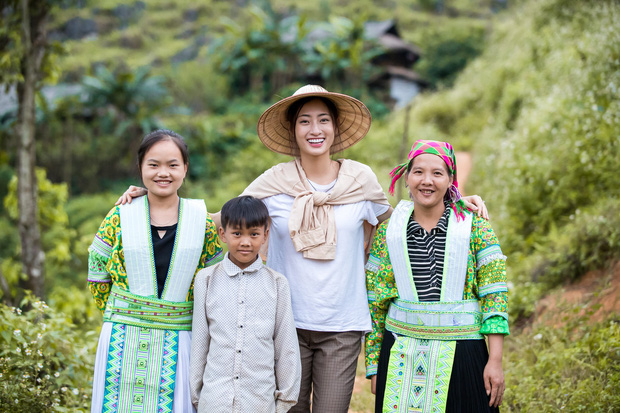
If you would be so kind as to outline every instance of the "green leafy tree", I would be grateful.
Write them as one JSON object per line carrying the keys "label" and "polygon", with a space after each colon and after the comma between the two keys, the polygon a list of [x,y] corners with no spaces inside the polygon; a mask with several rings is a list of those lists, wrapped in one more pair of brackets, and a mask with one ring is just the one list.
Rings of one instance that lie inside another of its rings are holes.
{"label": "green leafy tree", "polygon": [[121,67],[114,71],[110,71],[107,67],[100,65],[95,70],[95,76],[85,76],[82,81],[88,97],[85,105],[95,111],[104,132],[111,132],[117,136],[121,136],[130,131],[148,132],[161,126],[155,115],[170,104],[168,99],[163,76],[151,76],[150,67],[146,66],[133,70]]}
{"label": "green leafy tree", "polygon": [[253,4],[247,11],[242,23],[225,17],[221,22],[227,34],[217,39],[209,48],[209,52],[216,60],[221,71],[230,73],[233,92],[244,94],[250,91],[257,92],[261,98],[268,97],[304,73],[301,64],[301,57],[304,53],[302,42],[308,32],[308,26],[306,18],[302,16],[292,16],[281,18],[269,6],[263,9]]}
{"label": "green leafy tree", "polygon": [[358,90],[363,89],[372,72],[371,60],[383,51],[381,47],[364,36],[364,29],[365,15],[361,15],[353,20],[345,17],[329,17],[329,21],[318,24],[315,29],[325,31],[327,36],[313,44],[313,52],[304,55],[304,61],[307,65],[308,74],[319,75],[325,82],[328,89],[339,90],[345,90],[349,89]]}
{"label": "green leafy tree", "polygon": [[51,71],[50,55],[51,47],[47,41],[46,24],[54,3],[49,0],[10,0],[4,2],[0,15],[0,54],[0,83],[6,87],[12,85],[16,86],[18,101],[18,111],[16,129],[18,153],[17,173],[19,178],[17,191],[19,208],[18,225],[21,243],[21,261],[25,278],[19,278],[22,287],[33,291],[35,295],[42,297],[44,293],[44,261],[45,257],[41,244],[41,237],[37,219],[37,184],[35,170],[36,161],[35,150],[35,95],[43,80]]}
{"label": "green leafy tree", "polygon": [[[49,181],[43,169],[36,169],[38,187],[37,196],[38,201],[36,222],[42,233],[41,241],[42,251],[46,256],[44,271],[58,275],[64,272],[64,269],[72,259],[71,246],[71,240],[74,236],[75,231],[67,228],[68,224],[68,216],[65,209],[67,198],[67,184],[55,184]],[[4,204],[8,217],[0,216],[0,223],[6,229],[0,237],[0,244],[2,248],[0,255],[1,265],[4,281],[8,289],[3,289],[3,302],[18,303],[23,295],[21,288],[22,270],[19,264],[19,244],[15,242],[17,237],[14,223],[19,220],[18,179],[15,175],[9,184],[9,191],[4,200]]]}

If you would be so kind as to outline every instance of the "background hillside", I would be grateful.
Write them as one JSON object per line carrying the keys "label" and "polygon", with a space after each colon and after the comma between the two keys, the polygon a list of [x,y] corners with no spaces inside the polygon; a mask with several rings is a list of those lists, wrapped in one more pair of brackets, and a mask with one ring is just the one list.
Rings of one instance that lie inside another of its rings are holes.
{"label": "background hillside", "polygon": [[[72,411],[88,405],[89,383],[100,319],[85,287],[86,250],[103,216],[128,184],[139,184],[133,164],[136,145],[146,129],[163,126],[178,131],[188,139],[191,153],[191,177],[184,186],[185,196],[205,198],[209,209],[216,210],[267,168],[287,158],[268,152],[255,136],[256,119],[269,105],[319,75],[329,89],[353,94],[367,103],[373,114],[373,128],[362,142],[339,156],[356,159],[371,166],[387,190],[389,170],[404,158],[413,140],[420,138],[447,140],[472,155],[473,165],[465,190],[484,197],[505,253],[509,258],[511,334],[506,342],[504,365],[507,384],[503,412],[620,411],[620,343],[618,287],[620,283],[620,188],[617,177],[620,166],[620,30],[620,4],[611,0],[484,0],[320,1],[165,1],[82,1],[64,1],[51,13],[50,36],[59,42],[46,84],[55,83],[54,97],[41,95],[38,102],[37,146],[41,225],[46,256],[46,304],[34,304],[34,310],[18,314],[18,310],[0,306],[5,321],[0,330],[0,407],[19,399],[24,411],[50,411],[47,401],[37,406],[23,403],[36,391]],[[374,74],[371,62],[377,47],[362,35],[364,22],[396,19],[401,37],[422,50],[422,58],[413,67],[430,85],[408,108],[393,111],[382,95],[366,85]],[[13,120],[10,110],[0,116],[0,226],[0,270],[8,285],[1,294],[4,303],[19,304],[20,248],[15,222],[17,214]],[[372,397],[363,378],[359,381],[351,409],[360,412],[372,411]],[[318,28],[335,34],[329,41],[307,47],[306,35]]]}

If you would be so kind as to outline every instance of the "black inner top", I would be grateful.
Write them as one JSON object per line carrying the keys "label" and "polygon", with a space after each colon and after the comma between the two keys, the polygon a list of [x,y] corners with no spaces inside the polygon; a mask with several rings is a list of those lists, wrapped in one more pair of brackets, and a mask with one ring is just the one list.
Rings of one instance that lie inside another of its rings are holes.
{"label": "black inner top", "polygon": [[[163,291],[167,276],[173,250],[175,240],[177,224],[159,227],[152,225],[151,228],[154,258],[158,288],[158,298],[160,298]],[[164,237],[160,238],[158,231],[165,231]]]}

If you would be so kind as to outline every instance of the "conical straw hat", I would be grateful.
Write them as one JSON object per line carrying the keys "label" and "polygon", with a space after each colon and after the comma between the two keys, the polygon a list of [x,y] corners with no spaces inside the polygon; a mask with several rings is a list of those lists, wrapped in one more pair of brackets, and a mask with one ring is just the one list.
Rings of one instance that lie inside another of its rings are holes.
{"label": "conical straw hat", "polygon": [[348,148],[356,143],[366,135],[371,126],[371,115],[367,107],[360,101],[348,95],[330,92],[320,86],[314,85],[306,85],[297,90],[292,96],[280,100],[265,111],[258,120],[257,132],[260,139],[269,149],[275,152],[287,155],[299,156],[299,149],[291,132],[287,116],[287,112],[291,104],[301,99],[314,96],[328,99],[334,103],[338,112],[338,136],[335,136],[334,142],[330,149],[330,153],[336,153]]}

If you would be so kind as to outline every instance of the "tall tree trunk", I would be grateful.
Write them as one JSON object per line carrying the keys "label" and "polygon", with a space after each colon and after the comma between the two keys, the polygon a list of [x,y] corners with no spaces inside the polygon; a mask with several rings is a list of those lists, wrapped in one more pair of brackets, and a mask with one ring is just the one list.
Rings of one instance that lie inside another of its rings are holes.
{"label": "tall tree trunk", "polygon": [[6,279],[3,275],[2,270],[0,264],[0,289],[2,290],[3,294],[3,298],[2,300],[4,304],[8,306],[12,306],[14,305],[13,301],[13,297],[11,293],[10,287]]}
{"label": "tall tree trunk", "polygon": [[[35,1],[31,9],[37,14],[31,21],[29,0],[21,0],[22,14],[22,35],[24,51],[24,57],[22,63],[23,82],[19,83],[17,87],[19,101],[17,131],[19,140],[18,151],[18,199],[19,217],[18,224],[21,241],[21,255],[23,270],[27,278],[20,280],[20,286],[30,290],[37,296],[43,298],[44,294],[44,253],[42,249],[38,222],[37,187],[35,168],[35,94],[39,72],[45,46],[45,33],[44,25],[46,12],[36,7],[40,5]],[[43,10],[48,8],[43,4]]]}

